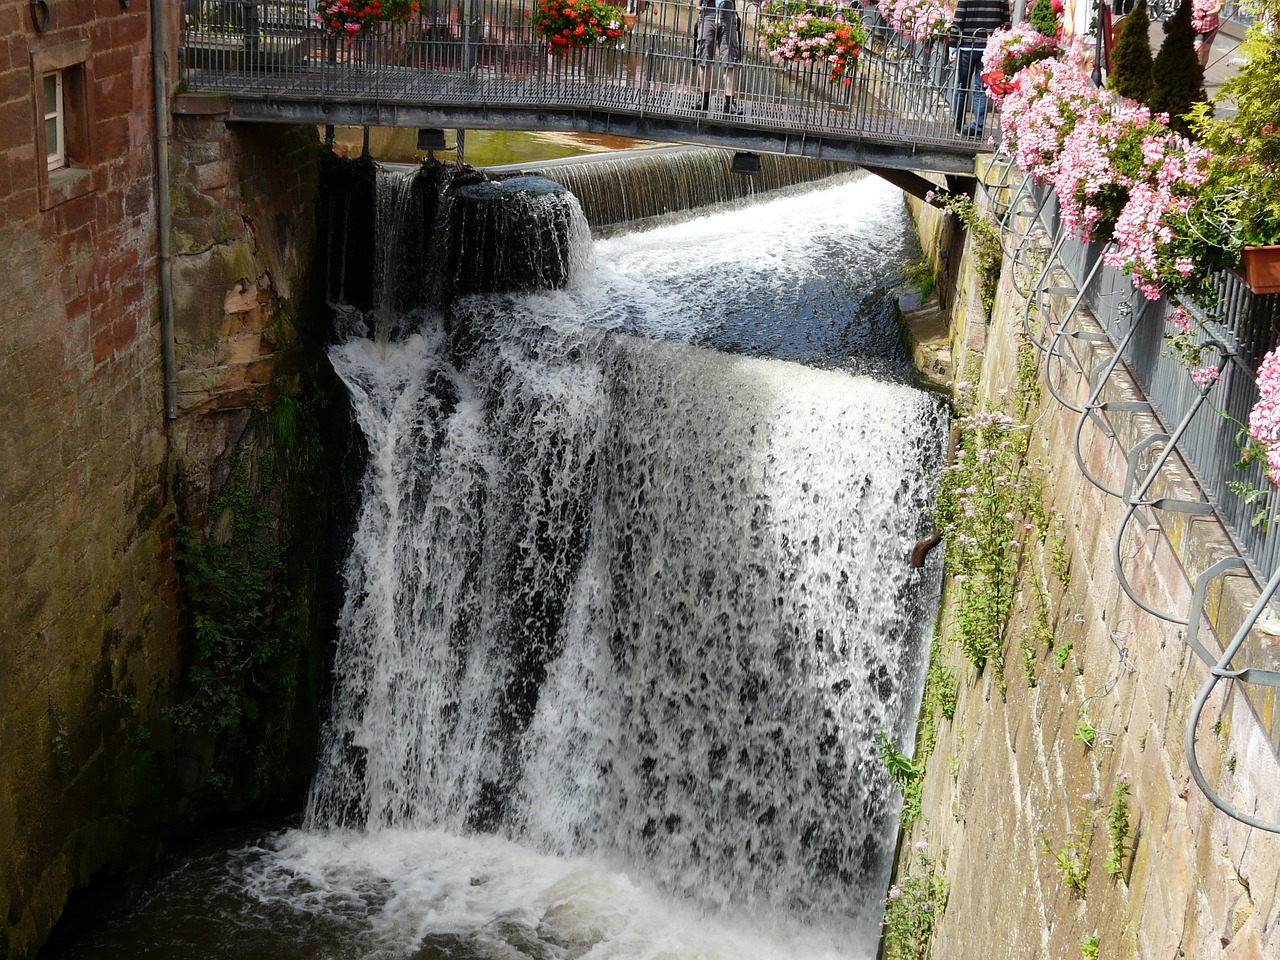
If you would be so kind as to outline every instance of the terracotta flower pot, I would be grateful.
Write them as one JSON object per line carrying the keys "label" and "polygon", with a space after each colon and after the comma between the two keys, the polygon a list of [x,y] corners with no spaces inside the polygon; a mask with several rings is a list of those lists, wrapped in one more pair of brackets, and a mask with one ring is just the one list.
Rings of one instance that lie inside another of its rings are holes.
{"label": "terracotta flower pot", "polygon": [[1242,271],[1246,283],[1255,294],[1280,293],[1280,244],[1255,247],[1245,247],[1242,252]]}

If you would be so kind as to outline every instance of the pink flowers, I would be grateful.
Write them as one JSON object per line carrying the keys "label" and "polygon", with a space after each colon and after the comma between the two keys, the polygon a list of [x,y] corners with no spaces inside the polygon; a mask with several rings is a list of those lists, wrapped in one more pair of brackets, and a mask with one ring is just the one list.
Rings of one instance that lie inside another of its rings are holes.
{"label": "pink flowers", "polygon": [[1215,365],[1207,365],[1209,366],[1200,367],[1193,369],[1190,374],[1193,381],[1197,385],[1201,387],[1206,387],[1220,379],[1219,368]]}
{"label": "pink flowers", "polygon": [[[1007,83],[1020,71],[1034,62],[1062,55],[1056,38],[1046,36],[1038,31],[1027,20],[1009,29],[997,29],[989,39],[983,53],[982,62],[984,81],[988,87],[988,95],[998,108],[1007,91]],[[994,83],[987,80],[988,75],[998,79]]]}
{"label": "pink flowers", "polygon": [[[1159,297],[1165,287],[1179,288],[1197,273],[1197,264],[1188,254],[1184,219],[1198,190],[1207,180],[1208,152],[1169,132],[1166,117],[1152,115],[1146,107],[1121,103],[1112,93],[1096,89],[1079,65],[1071,58],[1036,61],[1017,72],[1001,106],[1002,150],[1013,155],[1021,170],[1056,189],[1064,225],[1081,240],[1112,240],[1118,248],[1103,255],[1108,263],[1129,275],[1138,289],[1151,300]],[[1045,49],[1035,37],[1017,38],[1011,30],[996,34],[984,53],[984,64],[994,69],[1015,51]]]}
{"label": "pink flowers", "polygon": [[893,30],[907,39],[923,43],[944,38],[948,33],[952,18],[951,12],[938,0],[879,0],[877,6],[881,15],[890,25]]}
{"label": "pink flowers", "polygon": [[1267,353],[1257,371],[1257,383],[1259,391],[1259,399],[1249,414],[1247,427],[1249,436],[1263,448],[1267,465],[1268,476],[1273,484],[1280,485],[1280,357],[1275,350]]}

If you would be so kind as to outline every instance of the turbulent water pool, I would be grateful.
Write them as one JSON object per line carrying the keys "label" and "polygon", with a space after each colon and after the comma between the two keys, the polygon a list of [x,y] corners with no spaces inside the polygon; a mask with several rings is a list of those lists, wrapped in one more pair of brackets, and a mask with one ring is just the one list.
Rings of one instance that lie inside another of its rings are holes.
{"label": "turbulent water pool", "polygon": [[357,526],[348,559],[334,692],[318,772],[302,822],[214,838],[159,878],[138,908],[59,946],[50,956],[109,958],[873,958],[898,811],[874,742],[877,732],[910,738],[938,586],[938,569],[909,570],[910,548],[927,529],[932,476],[940,459],[946,417],[936,400],[911,385],[892,302],[912,242],[899,192],[869,177],[587,246],[570,287],[545,294],[467,297],[447,320],[427,313],[396,322],[408,334],[385,344],[353,336],[331,350],[369,448]]}

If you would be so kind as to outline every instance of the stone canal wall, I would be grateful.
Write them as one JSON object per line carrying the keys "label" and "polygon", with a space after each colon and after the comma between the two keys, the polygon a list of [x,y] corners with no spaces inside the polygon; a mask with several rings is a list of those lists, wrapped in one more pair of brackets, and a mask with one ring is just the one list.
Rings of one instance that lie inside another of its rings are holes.
{"label": "stone canal wall", "polygon": [[[1183,642],[1183,629],[1143,613],[1122,592],[1112,568],[1111,543],[1122,506],[1084,478],[1071,453],[1077,418],[1045,390],[1043,356],[1023,338],[1024,297],[1014,289],[1015,268],[1005,257],[989,318],[978,291],[982,279],[972,229],[960,260],[948,256],[948,215],[912,202],[923,246],[932,264],[943,269],[954,392],[960,409],[1005,411],[1018,423],[1009,436],[1029,436],[1023,472],[1041,505],[1018,517],[1021,542],[1013,550],[1012,613],[992,655],[980,671],[963,656],[958,642],[964,581],[948,575],[917,751],[929,754],[912,799],[919,812],[903,836],[888,908],[887,956],[924,956],[919,927],[909,930],[909,910],[932,918],[932,936],[923,938],[931,957],[1079,958],[1264,958],[1280,952],[1280,838],[1231,819],[1215,810],[1192,782],[1183,747],[1186,720],[1208,670]],[[1198,730],[1199,755],[1207,776],[1225,797],[1260,816],[1280,819],[1280,778],[1270,734],[1272,702],[1225,692],[1220,684]],[[1122,545],[1126,568],[1139,591],[1160,608],[1185,611],[1191,598],[1189,578],[1232,550],[1216,520],[1146,510]],[[1087,425],[1084,458],[1094,474],[1117,484],[1123,479],[1125,452],[1151,423],[1138,414],[1111,417],[1115,438]],[[1248,579],[1232,577],[1210,599],[1211,625],[1200,634],[1213,651],[1232,635],[1258,592]],[[1089,392],[1083,370],[1103,359],[1108,349],[1079,340],[1072,342],[1073,363],[1054,366],[1055,384],[1079,406]],[[1197,496],[1189,472],[1174,465],[1154,495]],[[1256,632],[1247,648],[1253,665],[1274,666],[1279,639]],[[1032,329],[1045,330],[1061,316],[1068,298],[1048,297],[1044,316],[1031,312]],[[1136,387],[1118,377],[1110,398],[1136,397]],[[1043,264],[1045,244],[1036,240],[1022,262]],[[1097,332],[1093,318],[1084,315],[1072,327]],[[979,190],[979,208],[990,208],[990,196]]]}
{"label": "stone canal wall", "polygon": [[[147,5],[55,4],[37,30],[38,6],[0,5],[0,254],[0,381],[4,450],[0,495],[5,517],[0,552],[6,584],[0,633],[0,959],[31,957],[48,935],[74,891],[91,886],[124,893],[174,832],[200,819],[282,798],[295,804],[313,758],[323,630],[328,517],[331,452],[344,442],[345,405],[327,406],[332,381],[319,349],[323,319],[312,271],[321,155],[314,129],[229,130],[214,104],[189,103],[175,119],[172,160],[178,418],[165,418],[155,140]],[[46,161],[42,77],[62,72],[68,166],[51,171]],[[238,673],[208,654],[218,642],[240,644],[251,628],[272,641]],[[211,605],[215,577],[229,579],[262,614],[252,626]],[[225,696],[239,715],[208,710],[209,695]]]}

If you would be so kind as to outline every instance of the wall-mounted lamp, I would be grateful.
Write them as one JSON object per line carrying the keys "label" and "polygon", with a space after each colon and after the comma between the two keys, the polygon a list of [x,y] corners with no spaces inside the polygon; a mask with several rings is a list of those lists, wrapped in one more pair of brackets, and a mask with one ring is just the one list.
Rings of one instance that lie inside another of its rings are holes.
{"label": "wall-mounted lamp", "polygon": [[751,176],[758,175],[761,171],[761,162],[759,154],[747,152],[736,152],[732,158],[731,173]]}

